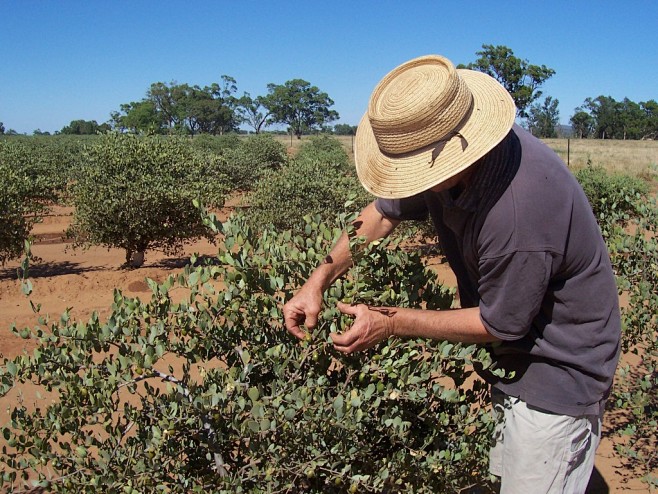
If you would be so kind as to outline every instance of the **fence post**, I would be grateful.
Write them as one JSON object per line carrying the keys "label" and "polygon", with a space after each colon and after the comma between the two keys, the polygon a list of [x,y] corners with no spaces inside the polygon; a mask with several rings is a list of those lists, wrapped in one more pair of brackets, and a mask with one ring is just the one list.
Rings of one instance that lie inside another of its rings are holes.
{"label": "fence post", "polygon": [[568,138],[567,153],[567,164],[570,169],[570,138]]}

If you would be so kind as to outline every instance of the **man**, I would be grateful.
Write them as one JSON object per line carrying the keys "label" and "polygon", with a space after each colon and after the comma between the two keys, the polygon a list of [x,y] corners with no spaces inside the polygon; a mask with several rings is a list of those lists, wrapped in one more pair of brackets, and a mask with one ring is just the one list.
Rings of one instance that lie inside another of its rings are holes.
{"label": "man", "polygon": [[[490,472],[501,477],[501,493],[585,492],[601,433],[601,418],[619,355],[620,325],[617,290],[607,251],[586,196],[570,172],[552,151],[514,123],[515,107],[512,98],[496,80],[478,71],[456,70],[446,58],[428,55],[402,64],[383,78],[374,91],[356,135],[355,160],[360,182],[378,199],[361,211],[358,232],[370,241],[389,235],[401,221],[432,216],[443,251],[457,278],[461,309],[438,311],[339,304],[339,310],[355,318],[349,331],[331,336],[336,349],[347,353],[363,350],[390,337],[419,337],[489,345],[498,365],[509,373],[504,379],[482,374],[491,383],[494,412],[501,417],[490,457]],[[286,326],[293,335],[304,338],[303,324],[310,328],[316,326],[323,292],[352,264],[345,234],[296,295],[283,307]]]}

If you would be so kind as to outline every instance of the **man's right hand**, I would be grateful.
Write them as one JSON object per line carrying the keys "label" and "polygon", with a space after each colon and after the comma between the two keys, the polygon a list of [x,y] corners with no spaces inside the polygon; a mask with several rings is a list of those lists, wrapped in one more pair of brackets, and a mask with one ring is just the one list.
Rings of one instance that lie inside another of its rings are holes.
{"label": "man's right hand", "polygon": [[322,302],[322,293],[311,289],[305,286],[290,300],[283,307],[284,322],[287,329],[291,334],[303,341],[307,333],[302,328],[302,324],[309,330],[313,329],[317,324]]}

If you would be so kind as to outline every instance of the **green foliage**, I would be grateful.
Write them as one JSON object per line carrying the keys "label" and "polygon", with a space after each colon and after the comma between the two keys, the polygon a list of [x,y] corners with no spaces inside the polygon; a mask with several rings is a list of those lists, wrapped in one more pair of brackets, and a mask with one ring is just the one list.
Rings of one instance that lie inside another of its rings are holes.
{"label": "green foliage", "polygon": [[21,255],[25,240],[29,237],[32,226],[47,212],[49,205],[63,197],[73,169],[76,165],[81,147],[79,143],[63,137],[11,137],[0,141],[0,264]]}
{"label": "green foliage", "polygon": [[541,106],[536,103],[530,106],[529,114],[527,120],[528,128],[533,135],[542,138],[553,138],[557,137],[557,127],[559,123],[559,112],[558,107],[559,101],[548,95]]}
{"label": "green foliage", "polygon": [[539,66],[530,63],[526,60],[516,57],[510,48],[500,45],[488,45],[484,44],[481,51],[475,53],[480,57],[473,63],[468,64],[465,68],[481,71],[493,77],[505,87],[515,101],[518,117],[528,117],[528,107],[543,94],[539,89],[545,81],[555,74],[554,70],[543,65]]}
{"label": "green foliage", "polygon": [[28,179],[32,185],[31,197],[37,200],[49,202],[65,199],[66,188],[76,170],[80,165],[82,150],[88,139],[71,136],[27,137],[16,136],[6,139],[0,140],[0,163],[4,163]]}
{"label": "green foliage", "polygon": [[152,249],[175,252],[187,241],[201,237],[212,239],[213,235],[202,223],[193,201],[197,200],[208,205],[222,205],[226,184],[216,157],[195,152],[184,139],[151,137],[140,138],[133,135],[109,134],[89,148],[85,156],[87,160],[72,189],[75,212],[69,233],[75,240],[77,245],[99,245],[125,249],[128,264],[134,255]]}
{"label": "green foliage", "polygon": [[221,81],[202,88],[196,85],[157,82],[152,84],[147,92],[146,98],[138,102],[133,102],[121,105],[120,110],[112,113],[113,123],[116,129],[148,134],[165,133],[180,135],[195,135],[201,133],[219,135],[236,130],[239,122],[235,109],[237,101],[233,95],[237,89],[236,81],[231,76],[223,75]]}
{"label": "green foliage", "polygon": [[342,136],[350,135],[354,135],[356,134],[357,126],[353,126],[348,124],[338,124],[334,126],[333,132],[337,135],[344,135]]}
{"label": "green foliage", "polygon": [[339,118],[338,112],[329,109],[335,102],[325,93],[320,91],[319,88],[302,79],[292,79],[282,85],[268,84],[268,94],[260,100],[261,105],[268,110],[270,122],[287,124],[299,139],[303,133],[321,128],[322,126]]}
{"label": "green foliage", "polygon": [[608,174],[604,168],[595,166],[589,166],[575,172],[575,176],[583,188],[601,228],[603,235],[607,239],[614,230],[625,227],[631,219],[640,216],[638,208],[647,195],[649,188],[648,184],[641,179],[621,174]]}
{"label": "green foliage", "polygon": [[579,119],[585,118],[582,114],[589,116],[589,122],[593,135],[598,138],[607,139],[656,139],[658,135],[658,103],[654,100],[637,103],[625,97],[622,101],[616,101],[613,97],[601,95],[595,98],[587,98],[581,107],[575,108]]}
{"label": "green foliage", "polygon": [[627,460],[631,468],[637,468],[644,472],[643,480],[655,488],[658,484],[658,478],[652,475],[658,467],[658,459],[655,453],[655,442],[658,435],[658,342],[655,337],[658,326],[658,295],[655,288],[658,284],[658,208],[655,197],[651,199],[647,198],[648,184],[638,179],[621,175],[609,175],[601,168],[587,167],[576,174],[590,200],[607,244],[620,292],[627,301],[622,307],[622,351],[640,356],[640,364],[633,366],[626,364],[620,367],[613,392],[614,407],[622,411],[617,428],[622,435],[628,436],[625,445],[619,445],[618,450]]}
{"label": "green foliage", "polygon": [[340,142],[328,136],[313,137],[302,145],[297,155],[280,170],[269,173],[259,182],[248,199],[249,208],[247,214],[252,225],[272,224],[281,229],[290,229],[298,233],[304,228],[304,215],[319,215],[326,221],[332,221],[347,199],[356,198],[357,206],[363,206],[371,200],[363,190]]}
{"label": "green foliage", "polygon": [[93,135],[100,133],[111,131],[109,124],[105,123],[100,125],[94,120],[90,121],[82,120],[73,120],[69,125],[62,128],[61,131],[62,134],[79,135]]}
{"label": "green foliage", "polygon": [[25,484],[43,486],[52,492],[325,492],[453,492],[473,483],[486,484],[486,466],[492,420],[484,405],[486,385],[472,378],[471,362],[492,365],[488,354],[474,346],[409,340],[392,340],[359,355],[345,356],[333,350],[328,333],[344,330],[350,321],[335,310],[336,300],[366,300],[370,303],[436,309],[449,307],[452,297],[418,259],[385,242],[366,248],[360,257],[361,273],[339,281],[325,294],[325,309],[309,341],[300,344],[284,331],[281,307],[303,283],[342,230],[308,218],[303,237],[249,226],[237,216],[226,223],[211,222],[225,238],[215,263],[191,267],[159,284],[148,279],[153,294],[149,302],[117,293],[106,321],[94,314],[87,322],[73,321],[66,312],[58,321],[15,331],[35,344],[32,354],[5,361],[0,370],[1,394],[11,393],[30,382],[51,397],[35,410],[18,403],[12,410],[10,423],[2,428],[2,488],[19,491]]}
{"label": "green foliage", "polygon": [[577,108],[576,111],[570,119],[570,123],[573,129],[574,135],[579,138],[589,138],[593,130],[594,124],[594,120],[592,116],[588,113]]}
{"label": "green foliage", "polygon": [[191,140],[191,144],[196,149],[205,152],[210,152],[218,154],[223,154],[226,150],[238,148],[241,140],[238,134],[234,133],[229,133],[227,134],[215,136],[207,134],[201,134],[194,136]]}
{"label": "green foliage", "polygon": [[4,265],[9,260],[19,257],[23,252],[25,242],[29,237],[33,224],[39,220],[45,209],[44,205],[35,198],[34,184],[29,177],[0,160],[0,265]]}
{"label": "green foliage", "polygon": [[258,134],[240,140],[238,146],[227,149],[222,153],[225,161],[221,170],[227,175],[231,189],[236,190],[247,191],[252,190],[263,176],[269,172],[276,172],[287,162],[288,158],[285,146],[269,135]]}
{"label": "green foliage", "polygon": [[617,229],[608,242],[620,289],[628,297],[628,303],[622,309],[624,337],[623,341],[624,351],[640,356],[640,363],[636,367],[624,366],[620,370],[614,395],[617,407],[625,410],[625,423],[621,430],[622,434],[630,437],[626,446],[620,446],[620,451],[628,458],[630,463],[645,472],[644,480],[654,487],[658,487],[658,479],[655,475],[658,468],[655,446],[658,435],[658,341],[655,336],[658,329],[658,294],[655,289],[658,284],[658,206],[655,197],[651,200],[643,199],[636,204],[636,214],[630,222],[629,234]]}
{"label": "green foliage", "polygon": [[338,165],[345,168],[347,171],[351,170],[352,166],[343,146],[340,141],[328,135],[324,134],[322,135],[312,136],[300,146],[296,156],[300,160],[312,160],[323,161],[334,165]]}

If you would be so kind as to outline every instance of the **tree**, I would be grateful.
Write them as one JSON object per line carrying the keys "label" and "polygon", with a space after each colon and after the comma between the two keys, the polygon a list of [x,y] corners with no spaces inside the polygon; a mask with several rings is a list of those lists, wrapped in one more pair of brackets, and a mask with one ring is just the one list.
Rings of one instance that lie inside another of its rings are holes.
{"label": "tree", "polygon": [[[254,129],[255,133],[259,134],[262,128],[267,125],[267,120],[270,114],[263,105],[263,97],[259,96],[252,99],[249,93],[245,92],[243,96],[238,99],[236,109],[240,117],[241,123],[245,123]],[[261,109],[265,110],[264,113]]]}
{"label": "tree", "polygon": [[641,139],[644,134],[644,130],[646,122],[646,114],[638,103],[634,102],[627,98],[625,98],[619,105],[620,116],[623,129],[622,139]]}
{"label": "tree", "polygon": [[102,132],[106,132],[111,130],[110,125],[106,123],[99,125],[95,120],[89,121],[79,119],[81,120],[73,120],[69,125],[62,128],[60,132],[63,134],[76,135],[93,135]]}
{"label": "tree", "polygon": [[556,128],[559,123],[559,112],[558,107],[559,101],[548,95],[542,105],[536,104],[531,105],[527,121],[528,127],[532,134],[541,138],[552,138],[557,137],[557,132]]}
{"label": "tree", "polygon": [[160,82],[152,84],[147,94],[146,100],[152,104],[156,113],[170,133],[188,133],[193,135],[199,133],[217,134],[221,135],[237,129],[238,120],[235,113],[236,99],[233,95],[237,89],[235,81],[231,76],[222,75],[222,84],[214,83],[204,88],[173,82],[168,84]]}
{"label": "tree", "polygon": [[576,111],[572,117],[571,116],[570,122],[575,134],[580,138],[588,138],[592,132],[594,127],[594,120],[592,116],[588,113],[579,108],[576,108]]}
{"label": "tree", "polygon": [[284,85],[268,84],[268,95],[263,98],[262,104],[270,113],[273,122],[288,124],[295,135],[300,139],[304,131],[309,131],[319,128],[324,124],[335,120],[339,118],[338,112],[329,109],[334,103],[326,93],[322,92],[315,86],[311,86],[309,82],[299,79],[288,80]]}
{"label": "tree", "polygon": [[654,100],[649,100],[649,101],[639,103],[642,109],[645,114],[646,122],[644,135],[641,137],[644,139],[658,139],[658,103]]}
{"label": "tree", "polygon": [[586,98],[583,107],[588,109],[594,120],[595,124],[595,136],[603,139],[607,138],[614,139],[623,137],[623,124],[621,116],[621,106],[614,98],[600,95],[596,98]]}
{"label": "tree", "polygon": [[133,102],[121,105],[120,112],[113,112],[111,116],[115,127],[121,130],[128,130],[134,133],[160,133],[165,124],[158,113],[154,103],[150,100],[143,100],[138,102]]}
{"label": "tree", "polygon": [[356,134],[357,126],[353,126],[348,124],[338,124],[334,126],[334,133],[337,135],[354,135]]}
{"label": "tree", "polygon": [[479,57],[474,63],[470,63],[466,66],[460,64],[457,68],[466,68],[483,72],[493,77],[505,87],[514,99],[517,109],[517,116],[525,119],[528,115],[527,110],[530,104],[537,100],[543,93],[538,89],[545,81],[555,74],[554,70],[543,65],[534,65],[523,59],[516,57],[511,49],[502,45],[482,45],[482,51],[475,52]]}
{"label": "tree", "polygon": [[4,134],[5,132],[5,128],[3,122],[0,122],[0,135]]}
{"label": "tree", "polygon": [[186,241],[203,237],[212,239],[212,235],[203,224],[193,201],[199,200],[208,205],[221,205],[226,188],[224,176],[215,157],[195,152],[188,143],[174,136],[166,139],[158,136],[140,137],[128,134],[111,134],[105,136],[87,150],[85,162],[72,189],[75,211],[69,236],[74,238],[77,245],[96,245],[124,249],[126,253],[126,265],[140,266],[145,251],[155,249],[170,253],[177,253]]}
{"label": "tree", "polygon": [[156,111],[161,117],[170,132],[177,126],[182,119],[181,112],[178,104],[176,91],[177,83],[173,81],[168,84],[160,82],[153,83],[147,93],[147,99],[151,101],[154,106]]}
{"label": "tree", "polygon": [[233,77],[226,75],[221,75],[221,84],[214,83],[209,87],[203,88],[218,102],[219,108],[218,113],[213,125],[213,131],[210,133],[222,135],[227,132],[236,130],[239,122],[239,117],[236,113],[236,108],[239,100],[234,96],[237,90],[237,85],[236,81]]}
{"label": "tree", "polygon": [[[595,98],[587,98],[581,107],[575,109],[580,113],[584,113],[591,118],[592,126],[595,137],[605,139],[638,139],[655,138],[658,134],[658,104],[653,100],[636,103],[625,97],[622,101],[616,101],[613,97],[601,95]],[[585,120],[585,115],[578,115],[581,119]]]}

